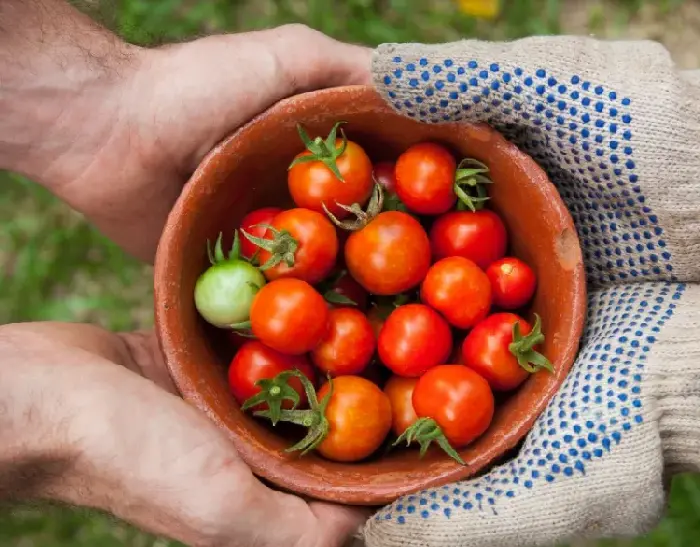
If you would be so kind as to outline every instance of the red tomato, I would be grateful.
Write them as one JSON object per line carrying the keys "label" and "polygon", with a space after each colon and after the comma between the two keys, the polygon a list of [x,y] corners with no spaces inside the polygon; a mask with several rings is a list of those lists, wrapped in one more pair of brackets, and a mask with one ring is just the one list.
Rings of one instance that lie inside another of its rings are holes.
{"label": "red tomato", "polygon": [[486,275],[475,263],[468,259],[460,257],[449,257],[436,262],[428,272],[421,288],[421,300],[438,311],[454,326],[464,330],[470,328],[487,316],[491,305],[491,285]]}
{"label": "red tomato", "polygon": [[280,352],[293,355],[301,354],[311,351],[321,340],[328,330],[329,310],[324,298],[310,285],[304,281],[293,278],[284,278],[270,282],[259,291],[253,301],[250,312],[251,329],[254,335],[262,342]]}
{"label": "red tomato", "polygon": [[515,355],[510,351],[509,346],[513,340],[513,325],[518,321],[521,335],[526,337],[532,330],[531,324],[515,314],[505,312],[491,315],[472,329],[463,342],[462,347],[462,362],[485,378],[495,391],[509,391],[515,389],[531,374],[519,364]]}
{"label": "red tomato", "polygon": [[376,180],[388,193],[393,194],[396,192],[395,163],[391,162],[381,162],[374,165],[374,176]]}
{"label": "red tomato", "polygon": [[399,436],[418,419],[412,403],[413,392],[418,380],[417,378],[406,378],[394,375],[387,381],[383,391],[388,397],[390,401],[392,410],[392,429],[395,435]]}
{"label": "red tomato", "polygon": [[413,377],[419,376],[432,367],[445,362],[452,350],[452,335],[448,323],[435,311],[427,306],[420,304],[409,304],[396,308],[388,318],[381,329],[378,340],[379,359],[398,376]]}
{"label": "red tomato", "polygon": [[[325,414],[330,426],[329,433],[318,447],[318,451],[325,457],[331,460],[343,462],[351,462],[363,459],[372,454],[383,442],[391,427],[392,420],[391,407],[388,397],[374,384],[368,380],[357,376],[341,376],[332,381],[333,390]],[[319,402],[329,393],[329,384],[325,383],[318,393]]]}
{"label": "red tomato", "polygon": [[534,294],[536,286],[536,278],[532,269],[525,263],[517,258],[507,257],[492,263],[486,271],[492,287],[493,299],[494,303],[501,308],[511,310],[520,308],[529,302]]}
{"label": "red tomato", "polygon": [[486,209],[474,212],[468,211],[453,211],[436,219],[430,231],[430,239],[434,260],[452,256],[461,256],[475,262],[480,268],[485,269],[494,261],[504,256],[507,243],[507,233],[503,223],[496,213]]}
{"label": "red tomato", "polygon": [[418,285],[424,278],[430,265],[430,245],[426,232],[417,220],[408,214],[398,211],[387,211],[380,214],[364,227],[350,235],[345,246],[345,257],[347,266],[352,276],[370,293],[378,295],[395,295],[406,291]]}
{"label": "red tomato", "polygon": [[355,304],[345,304],[337,302],[331,302],[334,307],[352,307],[363,311],[367,308],[369,296],[366,290],[354,279],[347,272],[332,283],[329,291],[351,300]]}
{"label": "red tomato", "polygon": [[[283,371],[297,369],[301,372],[313,383],[315,378],[313,369],[305,356],[296,356],[286,355],[276,351],[257,340],[250,340],[241,346],[231,363],[228,372],[228,378],[230,389],[239,404],[243,404],[246,400],[260,392],[260,388],[254,384],[260,379],[272,379]],[[303,408],[307,402],[306,394],[299,379],[293,377],[289,379],[289,385],[300,395],[300,402],[298,408]],[[282,408],[292,409],[292,401],[285,399],[282,403]],[[264,403],[252,408],[251,410],[265,410],[268,405]]]}
{"label": "red tomato", "polygon": [[454,205],[456,201],[456,195],[454,191],[455,177],[457,167],[455,159],[449,151],[438,144],[426,142],[409,147],[397,160],[395,170],[397,195],[410,211],[420,214],[431,215],[438,215],[449,211]]}
{"label": "red tomato", "polygon": [[[288,171],[288,182],[289,190],[294,201],[297,206],[313,210],[320,213],[324,213],[323,204],[339,219],[347,217],[349,213],[337,206],[338,203],[349,206],[355,203],[362,205],[366,203],[372,192],[373,186],[371,161],[363,149],[357,144],[348,140],[345,152],[336,159],[336,166],[344,181],[342,181],[321,161],[313,161],[297,164]],[[307,150],[296,157],[310,156],[311,152]],[[342,146],[342,139],[337,139],[336,147]]]}
{"label": "red tomato", "polygon": [[[269,229],[266,236],[267,240],[278,240],[278,251],[283,257],[279,264],[263,271],[268,281],[286,277],[298,278],[313,284],[325,278],[335,265],[336,256],[338,251],[338,241],[335,228],[331,222],[322,214],[308,209],[297,208],[284,211],[276,216],[271,224],[273,228],[282,234],[286,231],[289,235],[282,235],[278,238],[274,238],[274,233]],[[290,237],[296,242],[297,247],[293,254],[293,265],[289,266],[286,261],[286,257],[289,253]],[[262,266],[275,254],[262,248],[259,254],[259,262]]]}
{"label": "red tomato", "polygon": [[359,310],[351,308],[339,308],[330,310],[329,317],[329,327],[325,336],[313,350],[311,354],[311,359],[318,369],[333,376],[360,374],[368,365],[374,353],[376,345],[376,339],[370,323],[366,316]]}
{"label": "red tomato", "polygon": [[487,381],[474,371],[463,365],[439,365],[429,370],[419,379],[413,391],[412,402],[417,415],[422,418],[431,418],[437,423],[452,447],[458,449],[466,446],[484,433],[492,421],[495,403],[493,394]]}
{"label": "red tomato", "polygon": [[[274,219],[282,210],[281,208],[271,207],[266,207],[248,213],[241,221],[240,228],[249,234],[258,237],[265,237],[268,229],[259,225],[270,225]],[[241,256],[250,259],[259,248],[258,246],[244,237],[240,237],[241,251]]]}

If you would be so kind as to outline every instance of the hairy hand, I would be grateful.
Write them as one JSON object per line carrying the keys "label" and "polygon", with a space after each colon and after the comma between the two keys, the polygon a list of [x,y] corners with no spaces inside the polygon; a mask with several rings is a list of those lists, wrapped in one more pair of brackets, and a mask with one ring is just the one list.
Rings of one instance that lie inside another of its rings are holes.
{"label": "hairy hand", "polygon": [[227,439],[205,417],[178,398],[162,362],[153,335],[149,333],[112,334],[93,326],[45,323],[0,326],[1,374],[4,406],[0,421],[6,441],[0,449],[0,492],[17,497],[42,497],[104,509],[145,529],[196,546],[256,547],[273,546],[318,547],[340,546],[364,519],[361,511],[305,500],[264,487],[243,463]]}
{"label": "hairy hand", "polygon": [[207,37],[191,42],[147,50],[125,44],[60,0],[7,0],[0,5],[0,76],[6,76],[0,98],[0,166],[21,172],[42,183],[77,210],[87,215],[106,235],[140,258],[151,261],[165,220],[184,183],[206,153],[220,140],[282,98],[305,91],[334,86],[370,83],[370,49],[341,43],[299,24],[264,31]]}

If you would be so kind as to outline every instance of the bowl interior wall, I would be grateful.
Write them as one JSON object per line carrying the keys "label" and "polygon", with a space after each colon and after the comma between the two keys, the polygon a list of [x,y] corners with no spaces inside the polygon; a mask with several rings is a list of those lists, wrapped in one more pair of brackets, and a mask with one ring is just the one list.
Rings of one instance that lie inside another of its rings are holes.
{"label": "bowl interior wall", "polygon": [[428,139],[447,145],[459,157],[473,157],[489,165],[494,184],[489,187],[491,198],[488,205],[501,215],[508,227],[510,252],[534,267],[539,284],[531,311],[540,314],[547,339],[542,350],[556,365],[572,359],[572,333],[578,342],[579,303],[570,301],[574,284],[581,284],[580,251],[568,217],[552,201],[552,194],[538,188],[544,173],[534,177],[512,158],[520,153],[505,141],[493,144],[493,134],[483,127],[454,124],[426,125],[397,115],[377,99],[354,102],[329,99],[322,109],[307,101],[290,102],[288,116],[266,114],[220,145],[194,175],[166,230],[167,252],[158,270],[168,272],[155,288],[160,338],[173,375],[183,395],[227,431],[241,453],[257,473],[282,486],[321,497],[355,503],[367,503],[393,499],[399,494],[475,472],[513,446],[534,420],[532,402],[549,398],[567,372],[535,374],[499,408],[488,432],[461,454],[470,465],[463,468],[438,451],[431,451],[422,461],[415,450],[397,450],[365,462],[352,464],[332,463],[312,453],[302,458],[280,452],[289,442],[241,412],[227,386],[225,371],[229,357],[219,333],[215,333],[198,317],[192,298],[195,282],[207,265],[206,240],[214,240],[221,230],[230,237],[243,215],[258,206],[291,206],[287,185],[287,168],[292,158],[303,149],[295,127],[300,121],[311,136],[327,135],[334,123],[342,118],[349,138],[363,146],[374,161],[395,159],[408,146]]}

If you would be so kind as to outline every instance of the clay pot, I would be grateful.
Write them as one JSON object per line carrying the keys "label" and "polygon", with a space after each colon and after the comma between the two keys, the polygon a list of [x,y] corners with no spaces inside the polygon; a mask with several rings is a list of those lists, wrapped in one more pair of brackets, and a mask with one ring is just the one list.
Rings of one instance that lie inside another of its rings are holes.
{"label": "clay pot", "polygon": [[[583,326],[585,307],[585,285],[581,251],[571,217],[543,170],[534,161],[486,125],[450,124],[422,124],[394,113],[371,87],[355,86],[304,94],[278,103],[216,147],[198,167],[170,214],[158,251],[155,270],[155,308],[158,337],[170,372],[184,399],[206,414],[227,436],[254,473],[280,488],[314,498],[350,504],[373,505],[389,502],[401,495],[472,476],[495,462],[524,437],[566,376],[574,360]],[[287,188],[287,165],[302,148],[294,125],[300,121],[312,136],[326,134],[337,120],[347,121],[346,132],[366,149],[374,161],[394,158],[407,147],[422,140],[435,140],[452,148],[457,156],[474,157],[490,166],[492,179],[490,206],[502,216],[510,233],[511,252],[533,266],[539,281],[532,310],[540,314],[546,339],[542,352],[555,364],[556,373],[541,372],[533,376],[499,407],[489,431],[460,454],[469,465],[462,466],[438,450],[430,451],[421,461],[416,450],[397,449],[363,462],[351,464],[334,463],[312,453],[303,457],[282,452],[291,442],[266,425],[242,413],[226,385],[226,367],[231,356],[220,345],[223,336],[200,320],[192,298],[196,279],[207,266],[205,242],[216,237],[221,230],[230,235],[245,213],[260,206],[291,206]]]}

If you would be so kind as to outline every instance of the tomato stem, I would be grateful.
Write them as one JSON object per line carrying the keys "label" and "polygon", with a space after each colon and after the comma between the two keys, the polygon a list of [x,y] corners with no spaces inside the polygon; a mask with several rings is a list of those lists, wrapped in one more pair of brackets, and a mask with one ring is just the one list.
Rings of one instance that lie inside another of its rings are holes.
{"label": "tomato stem", "polygon": [[261,249],[270,253],[270,258],[258,268],[263,271],[276,266],[283,262],[289,267],[294,266],[295,260],[295,254],[298,248],[298,243],[288,230],[279,230],[267,224],[259,224],[252,227],[262,227],[273,236],[271,239],[251,235],[244,230],[241,231],[246,239],[257,246]]}
{"label": "tomato stem", "polygon": [[243,411],[261,404],[267,404],[268,410],[255,412],[254,415],[264,412],[266,417],[270,419],[274,426],[280,421],[282,414],[282,404],[284,400],[290,400],[292,403],[292,410],[296,408],[300,401],[300,397],[296,390],[288,384],[288,379],[293,376],[295,371],[283,371],[272,379],[261,379],[254,383],[260,388],[260,392],[246,400],[241,407]]}
{"label": "tomato stem", "polygon": [[459,454],[450,444],[440,427],[435,420],[431,418],[424,417],[418,419],[399,436],[392,446],[395,446],[404,441],[406,442],[407,446],[414,442],[418,442],[420,446],[419,456],[423,458],[431,443],[435,441],[445,453],[462,465],[467,465]]}
{"label": "tomato stem", "polygon": [[489,168],[483,163],[471,158],[465,158],[460,163],[456,171],[455,176],[454,190],[459,200],[458,205],[458,210],[464,210],[468,209],[473,212],[482,209],[489,198],[484,185],[494,182],[484,175],[489,172]]}
{"label": "tomato stem", "polygon": [[545,369],[552,373],[554,372],[554,368],[551,362],[542,354],[533,349],[546,340],[541,330],[541,320],[538,314],[534,314],[535,320],[532,330],[527,336],[521,336],[519,321],[516,321],[513,326],[513,340],[509,345],[509,350],[516,358],[520,366],[528,372],[533,373],[541,369]]}
{"label": "tomato stem", "polygon": [[[280,421],[299,425],[308,429],[306,436],[297,443],[285,450],[287,452],[301,451],[302,456],[319,446],[329,433],[330,426],[325,414],[333,389],[332,379],[328,376],[329,393],[319,402],[313,385],[303,373],[295,369],[291,371],[285,371],[276,376],[275,380],[284,374],[295,376],[300,380],[305,391],[309,404],[309,409],[301,410],[291,409],[293,410],[281,409],[277,421],[273,425]],[[255,411],[254,416],[267,418],[272,420],[271,410]]]}
{"label": "tomato stem", "polygon": [[339,208],[355,215],[356,219],[351,221],[340,221],[326,206],[324,202],[322,205],[324,210],[332,222],[337,226],[342,229],[350,231],[357,231],[363,228],[373,220],[376,216],[382,212],[384,201],[384,192],[381,185],[375,183],[371,197],[365,212],[357,202],[349,206],[335,202]]}
{"label": "tomato stem", "polygon": [[382,211],[396,211],[407,212],[407,208],[395,192],[391,192],[384,186],[379,183],[374,173],[372,173],[372,178],[375,185],[381,186],[383,201]]}
{"label": "tomato stem", "polygon": [[228,257],[224,254],[222,242],[223,238],[223,234],[221,231],[217,237],[213,251],[212,249],[210,240],[207,240],[207,254],[211,265],[216,265],[227,261],[231,262],[239,260],[247,260],[240,255],[241,247],[238,230],[234,230],[234,237],[231,250],[229,252]]}
{"label": "tomato stem", "polygon": [[340,131],[342,139],[340,146],[336,146],[337,132],[340,125],[347,122],[339,121],[334,125],[325,141],[319,136],[312,140],[304,128],[301,124],[297,124],[297,131],[309,154],[297,156],[287,169],[291,169],[297,165],[310,162],[317,161],[322,162],[341,182],[345,182],[337,166],[337,158],[341,156],[345,151],[347,147],[347,138],[342,128]]}

